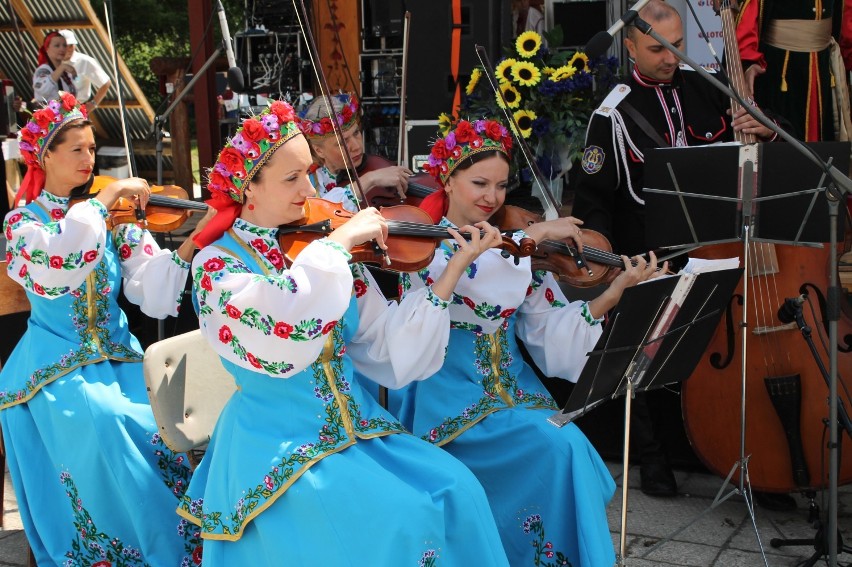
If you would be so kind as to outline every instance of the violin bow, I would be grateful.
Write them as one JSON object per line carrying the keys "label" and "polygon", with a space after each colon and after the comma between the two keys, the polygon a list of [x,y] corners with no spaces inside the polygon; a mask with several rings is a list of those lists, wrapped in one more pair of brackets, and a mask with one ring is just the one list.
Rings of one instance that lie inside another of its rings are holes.
{"label": "violin bow", "polygon": [[[344,142],[342,131],[336,117],[330,93],[330,89],[325,74],[319,61],[319,52],[309,25],[307,25],[308,15],[304,0],[299,0],[298,5],[296,0],[292,0],[301,31],[306,40],[307,51],[324,100],[337,143],[345,164],[350,183],[357,187],[358,196],[357,203],[360,210],[360,201],[365,199],[366,195],[354,166],[353,162]],[[383,256],[388,266],[391,262],[385,251],[380,248],[377,242],[373,241],[373,248],[376,253]]]}
{"label": "violin bow", "polygon": [[399,131],[397,161],[397,165],[409,165],[404,162],[406,154],[406,111],[408,60],[408,52],[411,11],[406,11],[404,15],[402,68],[401,81],[400,107],[399,122]]}
{"label": "violin bow", "polygon": [[[117,56],[117,52],[112,32],[112,26],[113,22],[112,13],[112,0],[104,1],[105,20],[108,36],[110,42],[112,70],[115,81],[115,86],[119,104],[119,112],[122,135],[124,143],[125,154],[127,158],[130,171],[132,177],[137,177],[137,169],[135,160],[130,150],[130,146],[129,137],[127,133],[125,106],[122,94],[121,83],[121,78],[118,73]],[[145,210],[138,205],[135,210],[135,215],[137,220],[146,224]]]}
{"label": "violin bow", "polygon": [[357,187],[359,199],[358,205],[360,209],[360,201],[364,199],[366,194],[363,189],[350,155],[344,142],[341,128],[337,121],[331,97],[330,90],[325,74],[319,59],[319,52],[309,25],[307,25],[308,15],[304,0],[292,0],[297,17],[300,29],[306,40],[308,55],[311,61],[315,76],[319,84],[321,93],[325,101],[328,114],[337,143],[345,164],[350,183]]}
{"label": "violin bow", "polygon": [[523,155],[544,198],[544,218],[549,221],[559,218],[559,205],[546,183],[543,182],[544,177],[534,158],[531,150],[526,142],[514,117],[509,111],[502,93],[495,81],[496,75],[494,68],[483,46],[477,44],[475,47],[480,63],[485,69],[489,84],[502,103],[501,108],[508,124],[512,125],[511,129]]}

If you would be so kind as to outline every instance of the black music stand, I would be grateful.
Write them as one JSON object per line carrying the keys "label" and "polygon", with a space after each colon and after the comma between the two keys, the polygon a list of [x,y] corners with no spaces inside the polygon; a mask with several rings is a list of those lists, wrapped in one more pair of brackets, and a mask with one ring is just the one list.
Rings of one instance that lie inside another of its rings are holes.
{"label": "black music stand", "polygon": [[[654,279],[626,289],[581,373],[577,383],[563,409],[548,419],[553,425],[563,426],[608,400],[625,395],[625,417],[621,538],[618,565],[622,565],[625,558],[631,401],[635,393],[682,381],[687,378],[698,363],[742,274],[740,267],[697,274],[685,297],[680,300],[672,318],[666,316],[678,282],[694,275],[684,275]],[[666,321],[662,330],[657,325],[664,317]]]}
{"label": "black music stand", "polygon": [[[830,181],[823,170],[789,144],[756,144],[723,144],[690,148],[665,148],[649,150],[645,155],[646,240],[649,246],[676,249],[693,248],[710,244],[743,241],[743,266],[749,266],[750,241],[818,247],[832,238],[827,221],[831,205],[826,197],[826,188]],[[704,513],[736,494],[744,497],[764,562],[768,565],[756,523],[748,478],[748,462],[745,444],[746,418],[746,365],[748,332],[741,332],[741,371],[742,389],[741,406],[740,453],[713,502]],[[808,144],[824,161],[846,171],[849,165],[848,142],[821,142]],[[739,328],[746,329],[745,315],[750,307],[747,277],[743,286],[743,318]],[[722,498],[722,492],[739,467],[739,485]],[[697,520],[703,513],[691,522],[646,551],[645,557]],[[838,223],[837,234],[842,235],[842,225]]]}
{"label": "black music stand", "polygon": [[[686,148],[660,148],[648,150],[645,155],[646,240],[650,248],[683,248],[743,240],[747,228],[749,240],[807,246],[820,246],[830,239],[827,222],[828,204],[825,193],[827,181],[824,171],[791,146],[779,143],[763,143],[754,145],[724,144]],[[821,157],[841,170],[849,168],[849,142],[815,142],[807,144]],[[752,175],[740,174],[740,165],[749,170]],[[842,239],[843,227],[838,225],[838,236]]]}

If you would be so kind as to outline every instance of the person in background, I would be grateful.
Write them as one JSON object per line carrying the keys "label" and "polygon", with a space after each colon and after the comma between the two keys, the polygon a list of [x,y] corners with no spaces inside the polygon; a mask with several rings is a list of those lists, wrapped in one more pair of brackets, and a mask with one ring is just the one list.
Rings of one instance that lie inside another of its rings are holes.
{"label": "person in background", "polygon": [[362,263],[350,263],[354,246],[372,241],[384,248],[389,225],[374,207],[363,210],[322,238],[307,238],[299,254],[287,261],[279,237],[283,226],[303,219],[308,208],[321,206],[308,176],[314,159],[289,104],[276,100],[257,116],[245,119],[220,154],[210,176],[211,205],[219,212],[196,241],[203,247],[192,264],[194,291],[202,332],[238,385],[219,417],[209,445],[178,511],[199,528],[204,544],[204,566],[283,565],[435,566],[508,565],[485,493],[471,472],[450,455],[411,435],[367,394],[355,371],[392,389],[427,376],[440,368],[449,333],[448,299],[468,264],[501,240],[499,232],[485,223],[461,228],[471,233],[470,243],[453,230],[460,257],[429,287],[399,303],[387,301]]}
{"label": "person in background", "polygon": [[[298,114],[298,120],[302,131],[308,140],[316,162],[312,170],[312,182],[317,189],[320,197],[335,202],[342,202],[346,209],[356,213],[359,209],[358,202],[363,200],[346,175],[346,164],[330,121],[325,97],[315,97]],[[365,152],[361,122],[361,114],[357,99],[354,94],[341,94],[331,96],[335,118],[340,126],[344,142],[360,180],[361,187],[365,193],[374,188],[384,188],[388,196],[404,197],[412,171],[404,166],[390,165],[362,172],[368,158]]]}
{"label": "person in background", "polygon": [[[748,89],[747,96],[752,96],[760,105],[769,107],[791,122],[794,136],[804,141],[830,141],[835,139],[833,90],[841,80],[845,86],[847,74],[852,68],[852,0],[774,0],[767,2],[748,0],[741,3],[737,19],[736,33]],[[837,109],[845,115],[848,124],[849,106]]]}
{"label": "person in background", "polygon": [[[77,91],[77,98],[83,102],[90,113],[97,108],[106,95],[111,83],[109,77],[97,60],[77,50],[78,43],[76,35],[72,30],[64,29],[58,32],[65,38],[67,46],[65,60],[73,66],[76,72],[74,80]],[[92,86],[97,90],[92,96]]]}
{"label": "person in background", "polygon": [[[450,336],[443,364],[435,374],[402,390],[400,419],[414,434],[446,450],[470,468],[485,488],[511,565],[568,565],[587,567],[614,565],[615,557],[605,509],[615,489],[615,482],[597,452],[573,422],[558,429],[547,420],[559,408],[520,353],[518,341],[522,339],[536,364],[548,375],[575,381],[601,334],[603,315],[617,303],[624,288],[654,276],[657,262],[637,258],[633,267],[625,256],[626,268],[606,291],[591,301],[568,302],[551,273],[532,270],[530,258],[504,257],[499,250],[488,250],[468,265],[449,302]],[[420,205],[442,226],[453,227],[487,222],[505,201],[509,179],[509,154],[512,142],[507,129],[497,120],[459,120],[455,127],[433,145],[426,168],[442,186]],[[444,240],[429,266],[415,274],[401,274],[400,285],[403,302],[422,293],[447,271],[462,251],[455,242]],[[577,219],[571,217],[533,224],[512,236],[518,242],[527,237],[538,243],[551,239],[583,241]]]}
{"label": "person in background", "polygon": [[541,35],[544,31],[544,16],[542,10],[542,4],[534,0],[513,0],[512,5],[512,20],[515,24],[514,29],[514,33],[515,37],[519,36],[526,31],[533,31]]}
{"label": "person in background", "polygon": [[[190,565],[200,554],[200,536],[175,514],[175,507],[192,477],[185,455],[175,454],[160,440],[142,375],[142,348],[128,329],[127,318],[117,303],[120,291],[148,315],[161,318],[177,314],[195,245],[189,238],[174,252],[160,249],[151,233],[134,224],[109,225],[109,210],[120,197],[144,208],[151,191],[145,179],[133,178],[114,181],[95,194],[72,205],[72,191],[91,177],[95,163],[94,131],[85,111],[71,94],[65,93],[36,112],[21,132],[20,148],[28,167],[19,196],[25,197],[28,205],[11,210],[4,222],[8,276],[24,288],[32,308],[26,331],[0,372],[0,417],[7,461],[27,539],[38,565]],[[196,230],[204,228],[206,216]]]}
{"label": "person in background", "polygon": [[[634,64],[626,84],[616,85],[592,116],[587,131],[585,148],[576,182],[572,214],[583,220],[584,226],[602,233],[611,241],[613,250],[630,255],[645,251],[644,151],[648,148],[698,146],[734,140],[734,131],[755,134],[760,141],[769,141],[778,137],[741,109],[732,118],[728,99],[691,69],[680,67],[678,58],[650,36],[643,34],[634,26],[627,26],[625,45]],[[647,495],[659,497],[677,496],[677,484],[656,416],[652,415],[648,400],[655,392],[637,394],[633,404],[631,429],[632,445],[638,449],[640,461],[641,490]],[[652,0],[640,10],[640,17],[651,24],[659,35],[679,49],[684,45],[682,18],[675,8],[660,0]]]}
{"label": "person in background", "polygon": [[48,101],[59,99],[60,90],[76,96],[76,86],[74,82],[76,71],[72,64],[66,60],[67,56],[67,46],[65,38],[58,32],[51,32],[46,35],[38,53],[38,66],[33,73],[33,94],[36,104],[40,106]]}

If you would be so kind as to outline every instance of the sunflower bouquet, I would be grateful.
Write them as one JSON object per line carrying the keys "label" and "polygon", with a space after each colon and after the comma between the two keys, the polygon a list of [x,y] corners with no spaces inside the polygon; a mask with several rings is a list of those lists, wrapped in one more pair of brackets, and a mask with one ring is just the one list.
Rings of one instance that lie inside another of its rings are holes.
{"label": "sunflower bouquet", "polygon": [[[591,60],[582,51],[562,51],[549,49],[544,45],[542,36],[532,31],[525,31],[509,46],[504,48],[504,57],[494,69],[493,83],[480,66],[472,70],[460,111],[460,116],[502,116],[502,108],[512,112],[519,131],[536,154],[540,170],[554,179],[569,166],[558,162],[577,159],[583,148],[586,128],[591,114],[600,102],[617,82],[618,60],[614,57]],[[544,34],[548,45],[562,45],[562,30],[558,27]],[[496,84],[500,92],[496,95],[491,84]],[[447,124],[446,118],[442,117],[438,124]]]}

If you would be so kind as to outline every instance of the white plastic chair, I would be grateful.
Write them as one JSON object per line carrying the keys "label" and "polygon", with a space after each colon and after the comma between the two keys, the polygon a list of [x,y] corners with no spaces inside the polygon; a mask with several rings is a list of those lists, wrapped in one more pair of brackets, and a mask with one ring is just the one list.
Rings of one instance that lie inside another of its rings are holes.
{"label": "white plastic chair", "polygon": [[200,329],[155,342],[145,352],[143,364],[144,376],[153,412],[163,441],[172,451],[189,453],[192,466],[196,466],[200,454],[209,441],[216,422],[224,406],[236,389],[233,378],[222,365],[219,357],[202,336]]}

